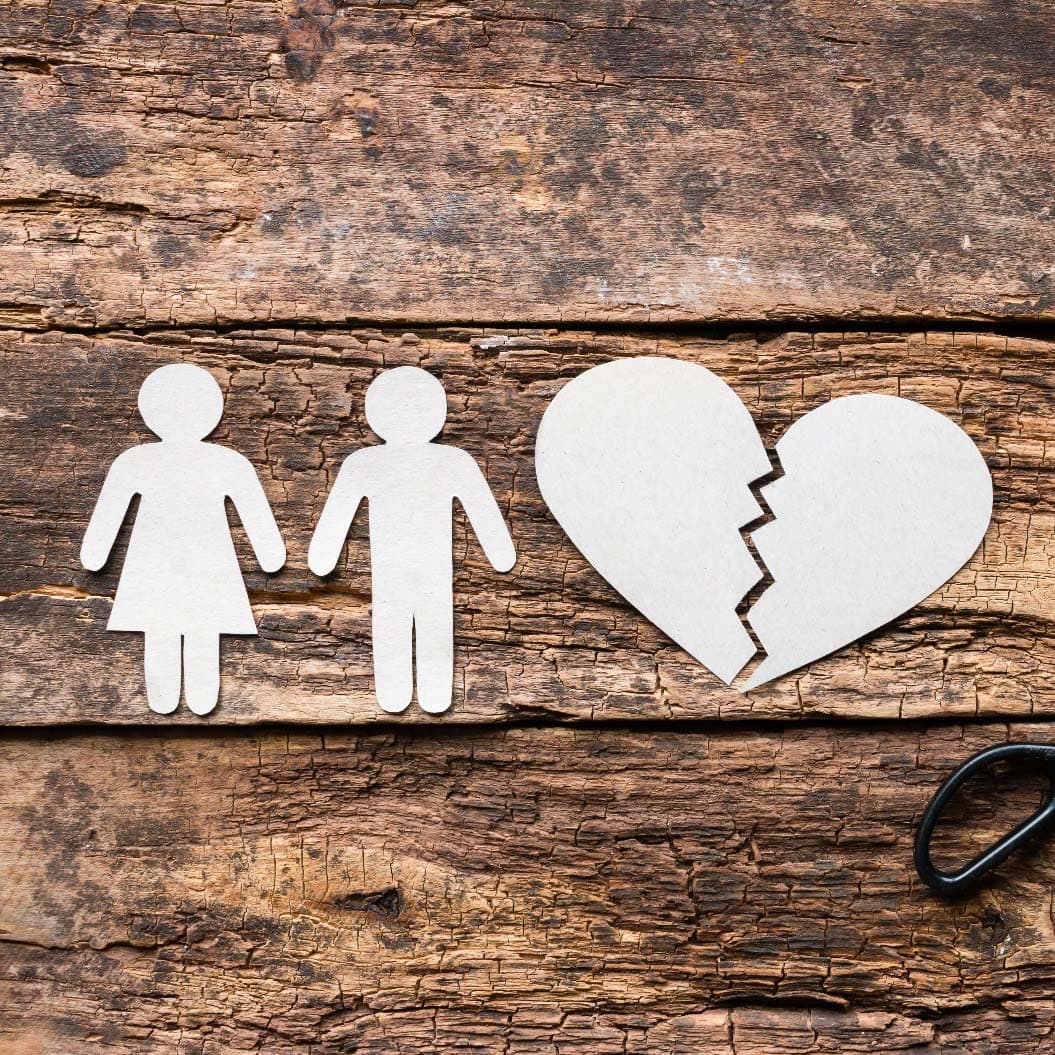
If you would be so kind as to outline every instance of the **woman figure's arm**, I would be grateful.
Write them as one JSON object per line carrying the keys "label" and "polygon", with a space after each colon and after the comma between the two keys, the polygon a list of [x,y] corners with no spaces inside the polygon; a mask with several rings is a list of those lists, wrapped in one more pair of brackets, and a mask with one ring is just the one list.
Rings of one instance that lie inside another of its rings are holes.
{"label": "woman figure's arm", "polygon": [[105,566],[132,499],[139,492],[134,470],[134,449],[124,452],[113,462],[102,487],[81,546],[80,559],[84,568],[90,571],[99,571]]}
{"label": "woman figure's arm", "polygon": [[267,573],[277,572],[284,564],[286,559],[286,548],[266,495],[252,464],[239,455],[229,483],[228,493],[237,512],[261,569]]}

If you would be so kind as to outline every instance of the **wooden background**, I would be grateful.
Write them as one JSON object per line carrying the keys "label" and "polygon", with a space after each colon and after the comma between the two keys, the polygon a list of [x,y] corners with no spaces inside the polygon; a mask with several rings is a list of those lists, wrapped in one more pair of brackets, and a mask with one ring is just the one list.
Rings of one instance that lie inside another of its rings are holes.
{"label": "wooden background", "polygon": [[[1055,740],[1055,17],[1045,0],[698,2],[691,0],[376,0],[15,0],[0,4],[0,741],[0,1053],[500,1053],[504,1055],[769,1055],[855,1052],[1046,1053],[1055,1046],[1055,854],[1038,847],[965,902],[942,903],[919,885],[909,862],[915,821],[943,775],[972,751],[1012,737]],[[624,604],[585,563],[545,511],[532,471],[534,437],[543,408],[569,377],[614,357],[660,353],[705,363],[741,393],[770,446],[796,417],[837,394],[874,390],[914,397],[952,417],[976,440],[994,474],[995,518],[978,555],[937,594],[868,639],[745,697],[724,687]],[[102,576],[78,568],[78,546],[109,460],[147,435],[134,410],[137,387],[154,365],[178,359],[205,365],[225,386],[228,413],[217,435],[254,460],[289,544],[290,564],[276,576],[246,575],[261,636],[225,641],[222,704],[207,720],[146,710],[138,636],[104,633],[121,553]],[[482,461],[519,544],[516,571],[498,577],[458,526],[456,705],[446,717],[382,715],[371,698],[368,558],[361,524],[337,579],[321,583],[305,570],[309,533],[343,455],[367,441],[361,396],[380,368],[421,363],[446,383],[452,411],[445,435]],[[1039,791],[1030,777],[1009,775],[964,797],[942,859],[961,860],[1029,810]]]}

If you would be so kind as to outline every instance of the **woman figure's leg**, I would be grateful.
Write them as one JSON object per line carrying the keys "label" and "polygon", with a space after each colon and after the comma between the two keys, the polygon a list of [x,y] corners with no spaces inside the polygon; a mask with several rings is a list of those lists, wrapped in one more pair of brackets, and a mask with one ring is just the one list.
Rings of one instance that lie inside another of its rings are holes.
{"label": "woman figure's leg", "polygon": [[218,634],[202,633],[188,633],[184,639],[183,659],[185,696],[188,707],[196,715],[206,715],[214,709],[218,700],[220,681],[219,653],[220,641]]}
{"label": "woman figure's leg", "polygon": [[146,632],[144,642],[144,664],[146,691],[150,710],[160,714],[170,714],[178,707],[181,688],[181,635],[162,632]]}

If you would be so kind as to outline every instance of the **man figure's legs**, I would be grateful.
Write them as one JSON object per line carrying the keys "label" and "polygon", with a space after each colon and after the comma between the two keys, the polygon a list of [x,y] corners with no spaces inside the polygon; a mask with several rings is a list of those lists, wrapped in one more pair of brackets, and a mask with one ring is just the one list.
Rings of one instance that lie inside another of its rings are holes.
{"label": "man figure's legs", "polygon": [[454,651],[453,630],[453,595],[449,572],[444,583],[434,582],[415,607],[414,616],[414,638],[417,673],[417,690],[419,706],[426,712],[436,714],[446,711],[452,704]]}
{"label": "man figure's legs", "polygon": [[413,612],[409,598],[402,590],[380,588],[376,581],[373,587],[373,612],[372,627],[375,693],[379,706],[388,713],[401,713],[409,706],[413,694],[413,657],[412,648]]}

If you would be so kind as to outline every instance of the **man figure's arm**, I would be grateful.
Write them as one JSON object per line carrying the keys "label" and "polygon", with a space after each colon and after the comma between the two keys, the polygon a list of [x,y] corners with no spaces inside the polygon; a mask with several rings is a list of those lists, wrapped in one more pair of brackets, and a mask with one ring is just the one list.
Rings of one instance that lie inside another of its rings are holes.
{"label": "man figure's arm", "polygon": [[321,577],[333,571],[339,559],[352,523],[365,494],[365,474],[360,451],[349,456],[342,465],[334,486],[326,502],[309,547],[308,564],[311,571]]}
{"label": "man figure's arm", "polygon": [[481,470],[473,458],[465,452],[459,452],[464,459],[460,473],[459,486],[455,496],[459,500],[488,560],[498,572],[508,572],[516,563],[516,554],[513,541],[493,494]]}

